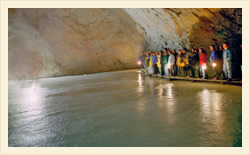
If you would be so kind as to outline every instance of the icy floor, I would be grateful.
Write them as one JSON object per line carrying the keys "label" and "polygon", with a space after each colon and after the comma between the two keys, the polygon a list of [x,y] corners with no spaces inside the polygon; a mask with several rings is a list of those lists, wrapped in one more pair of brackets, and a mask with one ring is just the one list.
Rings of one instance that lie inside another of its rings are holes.
{"label": "icy floor", "polygon": [[9,81],[8,101],[9,107],[8,118],[9,124],[8,128],[9,146],[121,146],[233,146],[242,146],[242,141],[241,129],[242,121],[242,87],[216,84],[198,83],[179,81],[170,81],[146,77],[137,70],[130,70],[128,71],[102,73],[79,76],[61,77],[22,81]]}

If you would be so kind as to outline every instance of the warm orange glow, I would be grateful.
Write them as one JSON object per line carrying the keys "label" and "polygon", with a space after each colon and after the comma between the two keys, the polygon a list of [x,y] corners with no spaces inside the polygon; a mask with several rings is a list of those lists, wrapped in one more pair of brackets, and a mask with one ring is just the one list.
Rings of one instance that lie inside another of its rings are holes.
{"label": "warm orange glow", "polygon": [[141,65],[141,61],[138,61],[137,64],[140,65]]}
{"label": "warm orange glow", "polygon": [[212,66],[215,67],[216,67],[216,63],[212,63]]}

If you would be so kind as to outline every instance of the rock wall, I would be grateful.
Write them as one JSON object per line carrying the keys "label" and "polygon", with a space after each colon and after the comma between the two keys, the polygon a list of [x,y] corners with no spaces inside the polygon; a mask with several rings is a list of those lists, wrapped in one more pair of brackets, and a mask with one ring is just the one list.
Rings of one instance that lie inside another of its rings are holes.
{"label": "rock wall", "polygon": [[71,75],[117,70],[137,67],[136,63],[140,52],[144,50],[143,48],[145,42],[143,37],[137,30],[134,21],[121,9],[10,9],[9,12],[9,72],[9,79],[24,79],[45,77]]}
{"label": "rock wall", "polygon": [[220,44],[224,41],[229,41],[233,48],[237,47],[241,42],[241,9],[131,9],[127,8],[125,9],[9,9],[9,58],[9,79],[24,79],[81,74],[134,68],[138,67],[136,62],[140,53],[145,50],[160,50],[165,47],[172,49],[199,47],[204,47],[209,52],[208,48],[210,44]]}
{"label": "rock wall", "polygon": [[231,44],[232,42],[234,47],[236,44],[240,44],[242,39],[242,9],[232,9],[206,8],[174,9],[167,8],[165,9],[124,9],[133,19],[137,23],[137,27],[139,31],[141,31],[146,39],[146,49],[153,50],[161,50],[163,47],[167,47],[171,49],[180,49],[185,48],[190,49],[194,47],[196,48],[203,47],[209,52],[209,45],[214,44],[222,44],[225,40]]}

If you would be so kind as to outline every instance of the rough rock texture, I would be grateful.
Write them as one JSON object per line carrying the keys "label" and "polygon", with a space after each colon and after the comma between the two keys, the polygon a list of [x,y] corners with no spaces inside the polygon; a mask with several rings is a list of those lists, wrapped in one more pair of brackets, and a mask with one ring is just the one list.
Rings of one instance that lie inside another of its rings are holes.
{"label": "rough rock texture", "polygon": [[220,44],[224,41],[227,41],[235,47],[241,44],[241,9],[9,9],[9,67],[9,79],[25,79],[56,76],[73,75],[123,69],[134,68],[138,67],[136,63],[139,53],[145,50],[160,50],[165,47],[172,49],[199,47],[204,47],[209,52],[208,48],[210,44]]}

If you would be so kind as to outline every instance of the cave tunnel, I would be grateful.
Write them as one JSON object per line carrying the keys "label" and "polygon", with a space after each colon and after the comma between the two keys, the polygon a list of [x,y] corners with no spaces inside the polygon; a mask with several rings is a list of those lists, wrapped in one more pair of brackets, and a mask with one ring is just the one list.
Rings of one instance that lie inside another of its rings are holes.
{"label": "cave tunnel", "polygon": [[[46,8],[8,8],[8,15],[8,146],[27,147],[52,147],[56,146],[67,147],[112,147],[117,146],[166,147],[187,146],[216,147],[242,147],[242,87],[234,85],[217,83],[209,83],[205,81],[196,82],[179,80],[174,81],[148,76],[142,71],[137,63],[142,52],[149,51],[161,51],[165,48],[172,50],[186,49],[188,53],[194,48],[202,48],[206,51],[208,62],[211,54],[210,45],[217,47],[227,42],[233,58],[232,67],[233,79],[241,80],[241,70],[240,65],[242,58],[241,54],[242,34],[242,8],[236,8],[135,8],[92,8],[87,9],[73,8],[58,9]],[[211,68],[207,73],[210,78],[214,75]]]}

